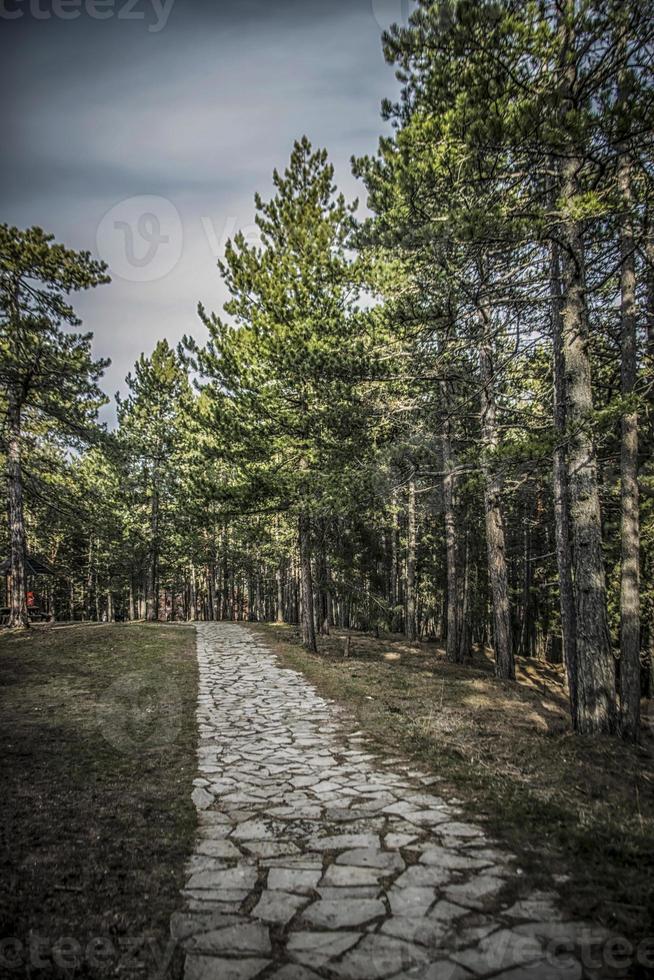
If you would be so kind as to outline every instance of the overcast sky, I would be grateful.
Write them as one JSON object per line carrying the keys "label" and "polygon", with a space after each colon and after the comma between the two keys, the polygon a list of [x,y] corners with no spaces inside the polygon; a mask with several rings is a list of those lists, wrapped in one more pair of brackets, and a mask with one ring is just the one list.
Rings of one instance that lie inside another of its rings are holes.
{"label": "overcast sky", "polygon": [[79,0],[0,0],[0,79],[2,83],[4,151],[0,165],[1,220],[22,227],[38,224],[72,247],[91,250],[109,263],[113,282],[78,298],[76,308],[95,337],[95,354],[113,359],[103,386],[112,396],[141,351],[149,351],[160,336],[175,344],[184,333],[204,336],[195,311],[199,299],[210,309],[220,309],[225,295],[215,263],[227,236],[252,224],[254,190],[268,194],[272,168],[285,166],[294,139],[306,133],[314,144],[328,148],[341,187],[351,198],[364,192],[350,174],[350,155],[373,152],[384,126],[378,113],[382,97],[395,95],[397,83],[381,52],[381,30],[393,21],[406,20],[408,0]]}

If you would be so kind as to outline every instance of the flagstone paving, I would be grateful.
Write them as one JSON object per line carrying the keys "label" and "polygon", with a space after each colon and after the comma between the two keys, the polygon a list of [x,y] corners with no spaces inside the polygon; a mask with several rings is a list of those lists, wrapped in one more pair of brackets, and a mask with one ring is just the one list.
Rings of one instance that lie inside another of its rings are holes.
{"label": "flagstone paving", "polygon": [[597,969],[597,949],[607,938],[595,928],[565,920],[557,908],[557,895],[520,890],[520,871],[513,856],[437,794],[438,780],[400,759],[375,755],[343,709],[321,697],[301,674],[282,667],[277,657],[241,625],[205,623],[196,626],[199,669],[199,773],[193,794],[199,821],[197,844],[188,869],[183,909],[172,918],[171,933],[185,949],[185,980],[315,980],[320,977],[336,980],[465,980],[492,976],[502,980],[578,980],[606,975]]}

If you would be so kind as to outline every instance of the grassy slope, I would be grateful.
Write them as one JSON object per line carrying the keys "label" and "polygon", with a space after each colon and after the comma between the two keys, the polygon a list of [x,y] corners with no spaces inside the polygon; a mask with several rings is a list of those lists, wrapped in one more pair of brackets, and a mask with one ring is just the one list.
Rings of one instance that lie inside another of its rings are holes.
{"label": "grassy slope", "polygon": [[[28,945],[30,932],[44,939],[42,966],[29,974],[34,977],[59,975],[67,962],[77,961],[76,977],[122,975],[137,958],[146,963],[149,976],[158,957],[166,954],[169,916],[176,906],[195,827],[195,813],[190,798],[196,766],[195,705],[197,682],[192,629],[152,625],[76,625],[56,628],[33,628],[27,635],[0,635],[0,716],[3,792],[0,801],[3,846],[0,870],[0,934]],[[70,937],[80,946],[52,947],[60,937]],[[13,947],[3,947],[6,959],[13,955]],[[98,946],[87,944],[96,936]]]}
{"label": "grassy slope", "polygon": [[431,644],[412,647],[402,641],[354,635],[351,657],[345,660],[343,635],[319,638],[320,656],[312,656],[303,651],[293,628],[281,626],[254,626],[290,666],[301,669],[323,693],[350,706],[363,729],[393,753],[401,750],[444,779],[444,791],[460,798],[473,817],[484,818],[492,833],[504,839],[519,855],[522,867],[535,886],[556,885],[569,912],[596,921],[636,943],[651,933],[654,911],[651,883],[654,872],[654,743],[649,732],[642,747],[636,749],[608,739],[580,739],[569,734],[566,698],[561,669],[525,659],[518,664],[518,684],[497,682],[488,655],[477,654],[472,665],[458,668],[446,663],[442,650]]}

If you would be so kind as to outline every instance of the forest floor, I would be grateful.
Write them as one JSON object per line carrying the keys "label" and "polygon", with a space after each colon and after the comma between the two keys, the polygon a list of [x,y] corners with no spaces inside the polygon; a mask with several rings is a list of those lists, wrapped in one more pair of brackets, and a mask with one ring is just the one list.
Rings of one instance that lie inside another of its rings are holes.
{"label": "forest floor", "polygon": [[0,975],[32,978],[154,975],[168,957],[173,974],[179,953],[169,939],[169,918],[178,905],[185,864],[192,850],[197,816],[190,798],[197,765],[195,630],[185,627],[150,625],[78,625],[32,628],[27,634],[0,634],[0,753],[3,777],[0,811],[3,845],[0,861],[0,934],[2,938]]}
{"label": "forest floor", "polygon": [[516,683],[496,681],[490,651],[476,651],[472,664],[458,667],[447,663],[443,650],[433,643],[410,644],[398,637],[378,638],[354,633],[349,657],[344,657],[345,634],[339,631],[319,639],[319,655],[310,655],[301,647],[296,627],[249,624],[289,666],[301,670],[321,692],[352,709],[362,729],[386,752],[404,752],[443,780],[439,792],[448,799],[455,798],[473,819],[479,820],[518,855],[523,870],[535,889],[555,887],[568,914],[596,922],[636,946],[650,940],[649,955],[653,964],[654,881],[654,745],[651,703],[641,747],[633,747],[609,738],[585,739],[571,735],[562,668],[533,660],[518,660]]}

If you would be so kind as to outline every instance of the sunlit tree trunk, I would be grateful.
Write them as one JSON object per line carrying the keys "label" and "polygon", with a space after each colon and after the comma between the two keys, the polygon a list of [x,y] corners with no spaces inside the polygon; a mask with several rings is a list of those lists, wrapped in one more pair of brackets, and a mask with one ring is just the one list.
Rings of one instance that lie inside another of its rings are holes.
{"label": "sunlit tree trunk", "polygon": [[490,319],[486,308],[481,308],[480,313],[481,333],[479,351],[481,390],[481,423],[483,447],[484,497],[489,579],[493,614],[493,636],[496,670],[497,676],[506,679],[514,679],[515,669],[512,642],[508,579],[502,499],[502,484],[492,457],[498,444],[492,351],[492,341],[490,335]]}
{"label": "sunlit tree trunk", "polygon": [[311,565],[311,543],[310,538],[311,530],[310,517],[304,512],[299,515],[298,528],[299,556],[300,560],[300,586],[302,641],[306,649],[312,652],[317,652],[315,627],[313,595],[313,581]]}

